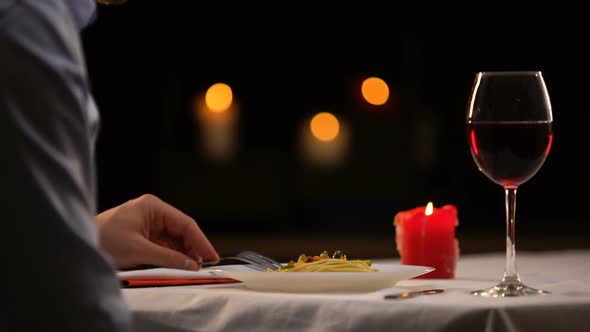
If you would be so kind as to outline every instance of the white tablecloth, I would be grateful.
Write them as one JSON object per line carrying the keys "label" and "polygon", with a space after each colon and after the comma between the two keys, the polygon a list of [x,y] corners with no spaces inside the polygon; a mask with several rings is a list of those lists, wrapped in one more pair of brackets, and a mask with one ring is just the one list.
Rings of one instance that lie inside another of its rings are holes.
{"label": "white tablecloth", "polygon": [[[590,250],[564,250],[564,251],[517,253],[517,263],[520,276],[524,283],[530,286],[549,290],[553,294],[518,298],[481,298],[470,295],[468,291],[495,285],[500,279],[504,269],[505,253],[494,253],[462,256],[459,260],[455,279],[413,279],[400,282],[399,287],[370,293],[354,294],[304,294],[259,292],[246,289],[240,285],[193,286],[123,289],[124,293],[133,312],[137,331],[274,331],[489,331],[590,331]],[[398,293],[403,289],[428,286],[447,289],[441,294],[420,296],[408,299],[384,300],[383,294]]]}

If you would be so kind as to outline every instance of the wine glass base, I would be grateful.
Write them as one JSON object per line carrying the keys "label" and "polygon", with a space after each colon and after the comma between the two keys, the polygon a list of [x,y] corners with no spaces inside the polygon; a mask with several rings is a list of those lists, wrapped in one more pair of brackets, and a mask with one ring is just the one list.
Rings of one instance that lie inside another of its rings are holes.
{"label": "wine glass base", "polygon": [[538,295],[551,294],[551,292],[539,289],[532,288],[525,285],[521,283],[501,283],[495,286],[485,289],[478,290],[470,292],[472,295],[486,297],[510,297],[527,296]]}

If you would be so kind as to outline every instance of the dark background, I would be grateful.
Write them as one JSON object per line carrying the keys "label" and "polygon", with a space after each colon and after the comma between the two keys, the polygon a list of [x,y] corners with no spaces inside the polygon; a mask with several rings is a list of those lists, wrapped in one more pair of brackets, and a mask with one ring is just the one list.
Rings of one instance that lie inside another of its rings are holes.
{"label": "dark background", "polygon": [[[465,110],[476,71],[507,70],[542,70],[553,105],[555,139],[547,161],[538,173],[518,190],[517,229],[518,248],[525,250],[588,246],[590,231],[586,214],[588,179],[585,162],[587,119],[587,21],[581,9],[561,4],[477,2],[453,8],[442,2],[418,2],[402,7],[369,5],[320,9],[310,6],[280,8],[230,5],[205,6],[189,1],[162,2],[131,0],[121,7],[99,7],[97,20],[82,33],[93,90],[102,115],[102,130],[98,143],[99,207],[105,209],[147,192],[155,194],[194,217],[222,252],[247,246],[279,255],[279,247],[286,246],[285,256],[314,246],[309,239],[316,239],[317,246],[332,250],[337,246],[375,256],[394,255],[392,221],[395,213],[433,202],[437,206],[452,204],[458,206],[460,223],[457,232],[465,251],[502,250],[504,243],[504,191],[479,173],[472,161],[464,135]],[[193,97],[220,80],[230,84],[241,107],[238,131],[239,151],[231,163],[211,162],[199,150],[197,128],[191,116]],[[351,127],[351,152],[346,162],[337,167],[313,167],[304,163],[298,151],[298,131],[302,121],[318,111],[329,111],[348,120]],[[378,111],[361,103],[357,91],[361,78],[377,75],[387,81],[392,91],[392,101]],[[424,145],[431,153],[427,156],[416,153]],[[425,122],[432,125],[428,133],[420,130]],[[361,251],[372,244],[381,248]]]}

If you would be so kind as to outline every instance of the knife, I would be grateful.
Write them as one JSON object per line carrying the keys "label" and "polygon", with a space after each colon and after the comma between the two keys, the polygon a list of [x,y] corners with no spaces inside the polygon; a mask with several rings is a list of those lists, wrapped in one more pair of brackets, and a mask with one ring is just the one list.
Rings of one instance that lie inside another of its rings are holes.
{"label": "knife", "polygon": [[442,289],[425,289],[427,290],[412,291],[408,291],[397,294],[389,294],[384,296],[384,299],[402,299],[411,298],[420,295],[427,295],[438,294],[444,292],[444,290]]}

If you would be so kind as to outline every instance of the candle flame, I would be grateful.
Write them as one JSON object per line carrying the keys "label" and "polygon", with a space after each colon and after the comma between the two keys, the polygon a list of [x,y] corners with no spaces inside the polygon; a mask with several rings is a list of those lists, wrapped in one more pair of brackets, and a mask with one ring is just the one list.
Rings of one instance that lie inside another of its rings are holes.
{"label": "candle flame", "polygon": [[429,202],[426,207],[425,210],[424,214],[427,216],[431,215],[433,212],[433,203],[431,202]]}

